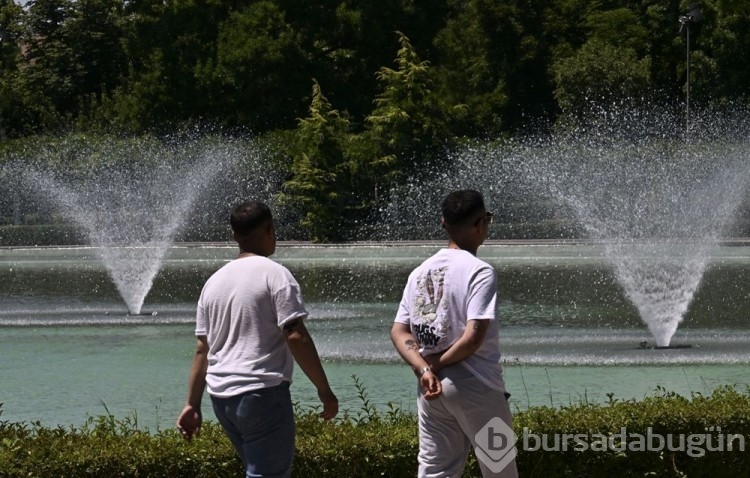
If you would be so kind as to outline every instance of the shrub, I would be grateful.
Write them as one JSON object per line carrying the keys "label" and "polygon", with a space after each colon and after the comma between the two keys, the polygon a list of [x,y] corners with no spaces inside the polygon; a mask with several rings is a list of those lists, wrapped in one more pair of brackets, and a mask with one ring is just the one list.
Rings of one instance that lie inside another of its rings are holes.
{"label": "shrub", "polygon": [[545,476],[553,469],[556,476],[607,477],[613,476],[626,477],[658,476],[723,477],[747,476],[750,471],[750,456],[735,442],[734,450],[710,451],[701,456],[689,456],[686,443],[683,451],[673,451],[679,444],[678,435],[701,435],[710,434],[718,438],[712,442],[716,449],[719,437],[734,434],[750,437],[750,393],[742,393],[730,387],[716,389],[710,397],[695,393],[690,399],[659,388],[654,396],[639,401],[620,401],[610,398],[608,405],[585,404],[557,409],[543,407],[530,409],[516,416],[514,427],[519,436],[525,429],[537,436],[559,434],[582,434],[590,437],[595,434],[613,437],[615,445],[622,444],[615,436],[626,430],[626,440],[633,434],[641,436],[658,435],[666,438],[671,434],[675,439],[671,448],[666,442],[662,450],[638,451],[633,439],[623,451],[576,450],[572,442],[567,451],[519,450],[519,468],[523,477]]}
{"label": "shrub", "polygon": [[[34,476],[96,477],[109,476],[145,477],[236,477],[242,474],[240,460],[219,425],[213,422],[205,423],[200,436],[187,444],[174,429],[151,432],[139,429],[137,421],[129,418],[118,420],[110,415],[91,419],[81,428],[47,428],[38,423],[12,423],[0,420],[0,477]],[[721,433],[726,437],[732,434],[750,437],[750,393],[725,386],[707,396],[696,394],[688,398],[661,390],[640,402],[612,400],[605,404],[580,404],[562,408],[538,407],[516,412],[514,429],[521,438],[525,430],[538,436],[560,434],[613,437],[627,428],[627,433],[646,435],[649,429],[660,435]],[[297,439],[293,475],[308,477],[342,476],[361,477],[412,477],[416,475],[418,443],[416,417],[393,407],[384,412],[376,410],[369,401],[366,390],[355,376],[362,406],[356,413],[344,411],[341,417],[331,422],[320,422],[315,409],[297,409]],[[523,477],[640,477],[647,476],[734,477],[750,475],[750,457],[736,442],[733,450],[709,451],[701,456],[690,456],[687,450],[638,451],[629,449],[609,451],[577,450],[572,442],[566,451],[550,451],[541,446],[536,450],[524,449],[522,441],[517,444],[519,474]],[[473,453],[463,476],[479,476],[479,469]]]}

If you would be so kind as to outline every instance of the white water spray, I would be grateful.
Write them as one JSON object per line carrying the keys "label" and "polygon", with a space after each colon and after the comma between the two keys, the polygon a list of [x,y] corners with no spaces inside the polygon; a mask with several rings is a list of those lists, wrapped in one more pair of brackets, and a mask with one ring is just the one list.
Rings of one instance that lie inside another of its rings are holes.
{"label": "white water spray", "polygon": [[34,188],[48,197],[62,213],[83,229],[91,245],[96,247],[107,270],[131,314],[140,314],[145,299],[177,232],[183,226],[199,198],[214,185],[214,180],[246,153],[227,141],[184,140],[173,144],[146,142],[132,142],[75,151],[76,168],[67,169],[54,162],[60,159],[48,151],[37,156],[45,166],[26,166],[22,176]]}
{"label": "white water spray", "polygon": [[669,132],[679,130],[679,119],[655,110],[647,112],[632,111],[616,114],[611,112],[588,127],[573,128],[544,137],[473,145],[452,157],[449,170],[429,172],[395,193],[384,223],[397,234],[403,232],[415,239],[418,233],[410,224],[438,231],[439,203],[447,192],[464,187],[480,190],[499,221],[518,229],[520,239],[526,225],[543,226],[545,222],[558,226],[573,218],[588,238],[600,243],[625,295],[634,305],[659,346],[667,346],[689,308],[707,267],[711,252],[736,218],[738,208],[746,197],[750,170],[750,136],[744,113],[704,118],[692,131],[695,136],[688,141]]}

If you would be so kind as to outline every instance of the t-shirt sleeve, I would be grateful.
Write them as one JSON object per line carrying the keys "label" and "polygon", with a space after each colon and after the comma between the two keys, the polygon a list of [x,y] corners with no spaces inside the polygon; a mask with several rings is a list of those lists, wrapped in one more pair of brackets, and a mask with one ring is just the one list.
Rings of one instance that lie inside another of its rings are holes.
{"label": "t-shirt sleeve", "polygon": [[199,299],[196,311],[196,321],[195,336],[207,336],[207,329],[206,318],[202,304],[202,300]]}
{"label": "t-shirt sleeve", "polygon": [[405,289],[395,317],[395,322],[410,325],[410,313],[408,301],[408,284]]}
{"label": "t-shirt sleeve", "polygon": [[467,320],[476,319],[495,319],[495,307],[497,294],[496,275],[494,269],[488,266],[478,270],[469,283],[469,289],[467,313]]}
{"label": "t-shirt sleeve", "polygon": [[301,289],[299,285],[290,272],[285,268],[275,287],[273,295],[277,318],[277,326],[282,327],[287,323],[296,319],[304,319],[309,315],[304,305]]}

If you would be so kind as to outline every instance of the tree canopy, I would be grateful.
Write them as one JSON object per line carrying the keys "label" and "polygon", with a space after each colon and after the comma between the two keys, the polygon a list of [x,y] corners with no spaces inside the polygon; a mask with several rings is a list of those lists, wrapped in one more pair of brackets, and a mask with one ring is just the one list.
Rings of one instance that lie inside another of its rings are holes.
{"label": "tree canopy", "polygon": [[[287,147],[291,166],[286,194],[304,204],[302,218],[346,210],[357,216],[376,206],[390,187],[428,165],[439,165],[454,145],[468,138],[494,138],[546,127],[582,116],[593,106],[611,104],[635,106],[657,103],[676,107],[684,103],[687,83],[686,52],[690,48],[691,104],[698,107],[747,102],[750,89],[750,63],[738,61],[750,47],[750,9],[744,1],[700,0],[701,20],[689,22],[690,40],[678,20],[690,9],[689,0],[437,0],[426,6],[410,0],[359,2],[348,0],[165,0],[30,0],[22,7],[11,0],[0,0],[0,140],[72,130],[137,134],[166,132],[178,125],[206,122],[231,131],[261,134],[295,130],[298,140]],[[321,230],[312,235],[330,239],[332,235]]]}

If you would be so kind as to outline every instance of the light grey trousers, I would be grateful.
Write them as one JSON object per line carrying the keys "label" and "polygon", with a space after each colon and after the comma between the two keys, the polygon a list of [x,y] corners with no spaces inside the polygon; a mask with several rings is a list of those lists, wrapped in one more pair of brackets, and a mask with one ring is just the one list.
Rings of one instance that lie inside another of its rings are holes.
{"label": "light grey trousers", "polygon": [[460,478],[471,449],[475,450],[483,477],[518,478],[515,460],[516,449],[514,437],[509,436],[512,425],[512,416],[505,392],[496,390],[483,383],[459,363],[442,369],[439,373],[442,385],[442,394],[435,400],[425,400],[420,390],[418,401],[419,439],[418,478]]}

